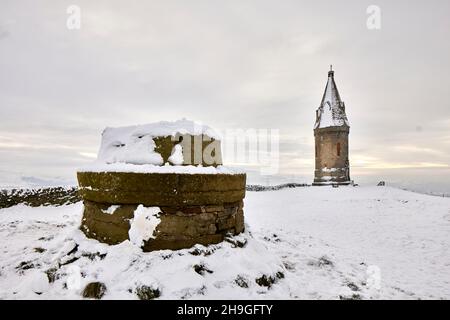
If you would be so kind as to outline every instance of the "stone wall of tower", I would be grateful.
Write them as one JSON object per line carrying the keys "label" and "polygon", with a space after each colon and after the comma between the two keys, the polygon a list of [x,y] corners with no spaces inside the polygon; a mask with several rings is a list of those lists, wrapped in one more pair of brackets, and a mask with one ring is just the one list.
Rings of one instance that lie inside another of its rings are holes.
{"label": "stone wall of tower", "polygon": [[347,126],[319,128],[314,130],[315,140],[315,176],[313,185],[319,185],[340,184],[345,185],[350,183],[348,143],[349,127]]}

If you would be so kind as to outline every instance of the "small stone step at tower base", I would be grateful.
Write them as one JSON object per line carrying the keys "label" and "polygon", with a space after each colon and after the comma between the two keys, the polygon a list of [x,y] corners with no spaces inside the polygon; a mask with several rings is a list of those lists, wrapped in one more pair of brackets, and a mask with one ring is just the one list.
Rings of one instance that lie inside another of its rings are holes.
{"label": "small stone step at tower base", "polygon": [[351,181],[339,182],[317,182],[315,181],[311,184],[314,186],[323,186],[340,185],[351,185],[352,183]]}

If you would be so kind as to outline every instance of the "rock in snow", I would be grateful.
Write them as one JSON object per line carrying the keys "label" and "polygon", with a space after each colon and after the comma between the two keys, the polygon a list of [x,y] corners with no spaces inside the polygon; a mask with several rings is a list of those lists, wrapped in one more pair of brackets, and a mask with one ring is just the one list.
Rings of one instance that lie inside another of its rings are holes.
{"label": "rock in snow", "polygon": [[[145,253],[131,241],[109,246],[87,238],[78,230],[82,209],[81,203],[55,207],[31,207],[20,205],[0,210],[0,295],[0,299],[82,299],[84,288],[90,283],[102,283],[107,289],[101,299],[204,299],[412,299],[450,299],[450,198],[429,196],[387,187],[316,187],[260,192],[248,192],[245,200],[246,216],[246,232],[216,245],[195,247],[176,251],[167,250]],[[140,207],[132,223],[136,232],[135,244],[152,235],[156,221],[157,208]],[[151,288],[151,294],[142,294],[142,288]]]}

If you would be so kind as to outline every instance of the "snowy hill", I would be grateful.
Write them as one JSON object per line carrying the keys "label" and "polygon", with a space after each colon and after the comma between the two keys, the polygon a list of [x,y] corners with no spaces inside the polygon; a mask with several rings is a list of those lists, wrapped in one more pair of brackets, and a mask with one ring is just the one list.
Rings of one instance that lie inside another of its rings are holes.
{"label": "snowy hill", "polygon": [[450,298],[450,199],[419,194],[388,187],[306,187],[274,191],[248,192],[245,201],[246,232],[221,244],[207,247],[199,246],[187,250],[144,253],[128,241],[115,246],[107,246],[86,238],[77,229],[81,219],[82,203],[53,207],[31,207],[20,205],[0,210],[0,299],[80,299],[85,285],[96,281],[104,283],[106,289],[103,299],[173,298],[204,299],[393,299],[411,299]]}

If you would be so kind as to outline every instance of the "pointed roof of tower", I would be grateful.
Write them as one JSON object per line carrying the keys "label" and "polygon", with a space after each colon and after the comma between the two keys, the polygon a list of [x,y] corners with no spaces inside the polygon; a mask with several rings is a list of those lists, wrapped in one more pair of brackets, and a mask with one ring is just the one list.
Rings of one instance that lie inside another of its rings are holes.
{"label": "pointed roof of tower", "polygon": [[334,71],[332,70],[332,66],[330,66],[330,70],[328,73],[328,79],[321,103],[317,111],[317,116],[315,126],[314,128],[322,128],[336,126],[349,126],[349,122],[345,113],[345,104],[341,100],[336,84],[334,80]]}

